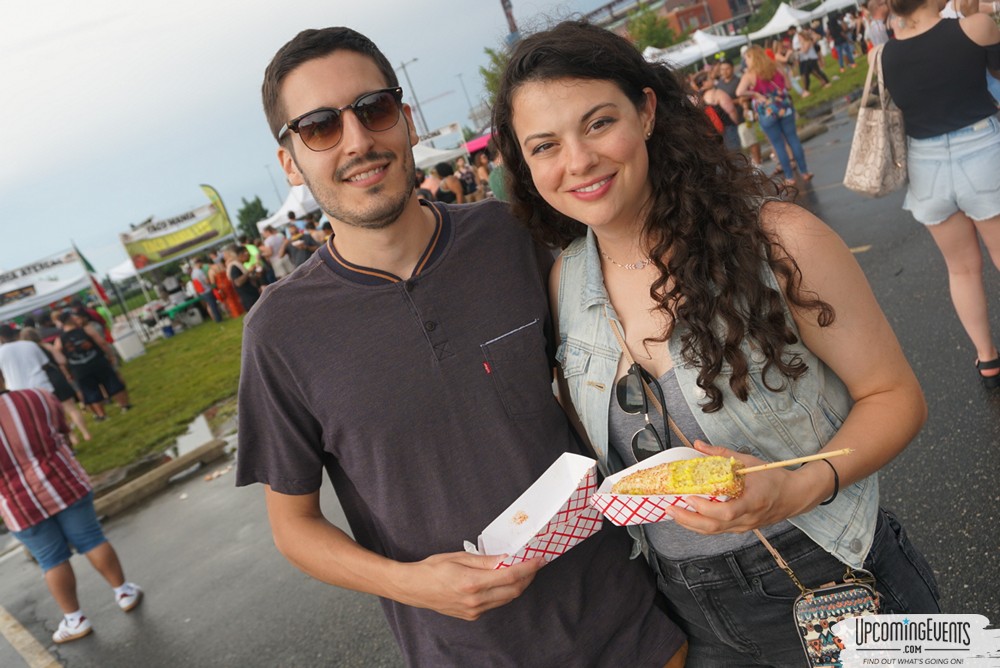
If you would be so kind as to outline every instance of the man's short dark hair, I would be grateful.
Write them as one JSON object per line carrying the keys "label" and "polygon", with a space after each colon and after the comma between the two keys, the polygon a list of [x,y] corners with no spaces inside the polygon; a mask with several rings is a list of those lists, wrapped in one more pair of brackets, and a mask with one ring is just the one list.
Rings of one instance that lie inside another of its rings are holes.
{"label": "man's short dark hair", "polygon": [[385,56],[370,39],[352,29],[344,27],[331,27],[318,30],[310,29],[301,32],[289,42],[279,49],[266,69],[262,86],[262,96],[265,115],[273,136],[278,140],[278,131],[288,119],[284,107],[280,100],[280,88],[284,78],[300,65],[311,60],[324,57],[338,50],[352,51],[371,58],[385,78],[386,87],[398,87],[398,82],[394,69]]}
{"label": "man's short dark hair", "polygon": [[7,324],[0,325],[0,340],[6,343],[18,340],[18,333],[13,327]]}

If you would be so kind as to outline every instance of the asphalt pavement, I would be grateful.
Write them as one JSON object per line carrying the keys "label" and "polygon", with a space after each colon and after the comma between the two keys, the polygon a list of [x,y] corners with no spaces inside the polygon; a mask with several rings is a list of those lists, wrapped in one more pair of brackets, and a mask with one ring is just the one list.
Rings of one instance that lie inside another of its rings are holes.
{"label": "asphalt pavement", "polygon": [[[62,646],[53,646],[50,637],[60,616],[36,567],[17,551],[0,560],[0,605],[60,664],[77,667],[268,666],[395,666],[403,664],[374,598],[317,583],[288,564],[273,547],[260,487],[234,489],[231,470],[207,482],[203,473],[226,470],[226,460],[170,486],[164,493],[105,523],[106,532],[120,554],[129,578],[144,586],[148,594],[143,604],[128,616],[118,611],[106,586],[81,556],[74,557],[82,603],[96,630],[92,637]],[[806,142],[806,156],[815,178],[796,200],[830,224],[852,247],[923,386],[930,409],[929,422],[913,442],[880,476],[883,505],[898,513],[912,541],[924,552],[935,570],[945,612],[984,614],[1000,625],[1000,502],[1000,393],[989,394],[979,385],[973,365],[975,355],[951,307],[944,264],[928,233],[901,209],[902,191],[876,200],[849,192],[841,185],[854,123],[843,111],[827,122],[828,131]],[[1000,275],[990,266],[986,272],[994,328],[1000,333]],[[28,665],[9,641],[0,636],[0,667]],[[340,527],[347,525],[328,483],[322,494],[325,513]]]}

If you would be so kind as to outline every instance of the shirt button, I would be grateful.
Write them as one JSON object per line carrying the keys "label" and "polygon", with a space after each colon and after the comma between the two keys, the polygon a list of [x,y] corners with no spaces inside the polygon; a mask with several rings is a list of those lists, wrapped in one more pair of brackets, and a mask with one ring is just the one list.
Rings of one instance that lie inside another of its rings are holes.
{"label": "shirt button", "polygon": [[424,324],[425,330],[429,332],[435,330],[437,326],[437,324],[433,321],[426,321]]}
{"label": "shirt button", "polygon": [[851,551],[855,553],[860,553],[862,549],[862,542],[856,538],[851,541],[850,546]]}
{"label": "shirt button", "polygon": [[404,289],[408,292],[412,292],[414,288],[414,282],[410,280],[406,280],[405,282],[404,280]]}

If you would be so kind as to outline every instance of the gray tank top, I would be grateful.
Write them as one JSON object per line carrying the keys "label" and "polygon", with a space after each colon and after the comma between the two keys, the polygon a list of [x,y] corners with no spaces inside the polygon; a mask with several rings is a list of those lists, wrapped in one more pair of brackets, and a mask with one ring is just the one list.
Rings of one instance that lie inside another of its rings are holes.
{"label": "gray tank top", "polygon": [[[752,532],[703,535],[681,527],[671,520],[657,523],[643,525],[648,541],[660,556],[673,560],[681,560],[720,554],[758,543],[758,539]],[[692,443],[698,439],[709,442],[684,399],[673,368],[657,379],[663,390],[666,410],[686,438]],[[609,410],[609,442],[628,467],[637,463],[631,449],[631,440],[634,433],[645,425],[643,414],[630,415],[624,412],[613,398]],[[773,525],[760,529],[767,538],[793,528],[786,519]],[[651,413],[650,418],[663,439],[664,422],[662,417]],[[670,432],[671,446],[684,446],[675,433]]]}

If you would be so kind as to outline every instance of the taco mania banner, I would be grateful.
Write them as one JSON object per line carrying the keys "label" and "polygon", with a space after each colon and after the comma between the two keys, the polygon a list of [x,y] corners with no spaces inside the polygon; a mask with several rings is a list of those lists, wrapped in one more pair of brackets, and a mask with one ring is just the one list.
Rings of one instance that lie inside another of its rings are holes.
{"label": "taco mania banner", "polygon": [[217,193],[208,186],[201,186],[212,203],[167,219],[151,218],[133,227],[129,232],[120,234],[120,239],[135,268],[141,272],[190,255],[202,248],[216,245],[234,233],[228,216]]}

